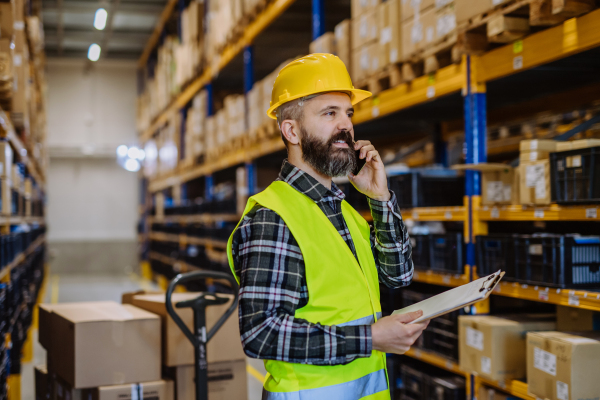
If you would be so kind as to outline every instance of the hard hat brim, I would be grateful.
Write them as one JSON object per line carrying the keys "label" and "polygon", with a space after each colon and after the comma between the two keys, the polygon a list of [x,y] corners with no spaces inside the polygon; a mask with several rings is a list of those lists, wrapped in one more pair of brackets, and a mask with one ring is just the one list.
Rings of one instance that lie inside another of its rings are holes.
{"label": "hard hat brim", "polygon": [[371,92],[359,89],[351,88],[353,89],[343,88],[330,88],[320,92],[307,93],[301,94],[287,98],[285,101],[281,101],[272,106],[268,109],[267,114],[271,119],[277,119],[276,114],[277,108],[284,104],[297,99],[307,96],[315,94],[320,94],[332,92],[340,92],[347,93],[351,95],[351,103],[353,106],[358,103],[372,96]]}

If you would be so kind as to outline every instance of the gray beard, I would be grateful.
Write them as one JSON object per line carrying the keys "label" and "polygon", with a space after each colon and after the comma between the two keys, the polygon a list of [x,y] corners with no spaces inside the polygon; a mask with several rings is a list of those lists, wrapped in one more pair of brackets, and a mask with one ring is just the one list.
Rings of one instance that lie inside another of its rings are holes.
{"label": "gray beard", "polygon": [[[353,148],[352,138],[349,132],[344,131],[335,135],[326,142],[323,142],[316,137],[309,134],[301,125],[300,130],[302,135],[301,139],[302,159],[312,167],[319,173],[332,178],[345,176],[356,169],[357,165],[357,155]],[[349,147],[347,148],[334,148],[333,143],[340,139],[346,141]]]}

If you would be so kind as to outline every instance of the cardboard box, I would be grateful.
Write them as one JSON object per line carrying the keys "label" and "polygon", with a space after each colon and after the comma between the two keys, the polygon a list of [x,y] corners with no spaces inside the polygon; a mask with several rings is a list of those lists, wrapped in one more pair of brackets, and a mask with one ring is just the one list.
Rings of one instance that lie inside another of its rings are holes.
{"label": "cardboard box", "polygon": [[453,2],[441,8],[436,8],[436,21],[435,25],[436,29],[435,34],[435,40],[438,41],[452,35],[456,32],[457,25],[456,20],[456,16],[454,3]]}
{"label": "cardboard box", "polygon": [[347,19],[337,24],[334,31],[336,44],[337,55],[344,63],[350,75],[352,66],[351,63],[352,45],[351,36],[352,36],[351,29],[351,20]]}
{"label": "cardboard box", "polygon": [[520,183],[519,189],[520,203],[524,205],[546,205],[551,203],[550,186],[550,171],[549,160],[545,160],[529,162],[522,162],[519,167]]}
{"label": "cardboard box", "polygon": [[0,214],[7,216],[12,215],[12,192],[11,183],[10,179],[0,179],[0,195],[1,205]]}
{"label": "cardboard box", "polygon": [[[13,50],[11,47],[11,40],[6,38],[0,38],[0,80],[5,81],[10,85],[9,89],[12,93],[13,66]],[[6,3],[0,3],[1,5]]]}
{"label": "cardboard box", "polygon": [[0,141],[0,178],[8,179],[12,178],[13,152],[12,147],[8,141]]}
{"label": "cardboard box", "polygon": [[83,399],[86,400],[173,400],[174,396],[174,384],[172,380],[160,380],[153,382],[147,382],[135,384],[104,386],[91,389],[85,389],[83,392]]}
{"label": "cardboard box", "polygon": [[437,15],[435,7],[430,8],[414,18],[403,22],[402,27],[402,48],[404,61],[408,59],[416,52],[423,49],[435,40],[436,34],[436,15]]}
{"label": "cardboard box", "polygon": [[378,24],[380,27],[379,37],[380,49],[379,61],[383,66],[401,61],[402,53],[402,45],[401,34],[402,32],[400,20],[400,0],[390,0],[378,6]]}
{"label": "cardboard box", "polygon": [[600,312],[565,306],[557,305],[557,325],[556,329],[559,331],[571,331],[569,332],[578,331],[578,332],[585,331],[600,331]]}
{"label": "cardboard box", "polygon": [[583,140],[578,140],[562,142],[557,142],[556,151],[563,151],[574,150],[592,147],[600,146],[600,139],[581,139]]}
{"label": "cardboard box", "polygon": [[521,163],[537,161],[549,159],[549,155],[550,153],[551,152],[535,150],[537,151],[521,151],[519,157]]}
{"label": "cardboard box", "polygon": [[[403,22],[414,18],[415,14],[420,15],[426,10],[436,6],[436,4],[439,0],[401,0],[401,14]],[[451,1],[445,1],[449,3]]]}
{"label": "cardboard box", "polygon": [[481,14],[491,10],[496,7],[510,0],[455,0],[456,18],[458,26],[468,23],[470,19]]}
{"label": "cardboard box", "polygon": [[351,5],[351,17],[354,18],[364,14],[369,11],[371,11],[375,8],[380,4],[381,0],[352,0]]}
{"label": "cardboard box", "polygon": [[14,2],[4,2],[0,4],[0,37],[10,39],[14,32]]}
{"label": "cardboard box", "polygon": [[477,400],[519,400],[515,396],[508,395],[501,391],[483,385],[479,385],[478,395],[477,396]]}
{"label": "cardboard box", "polygon": [[335,34],[332,32],[327,32],[309,44],[309,53],[328,53],[332,54],[337,55],[336,42]]}
{"label": "cardboard box", "polygon": [[35,390],[35,400],[47,400],[49,396],[49,389],[50,389],[48,372],[46,366],[34,366]]}
{"label": "cardboard box", "polygon": [[560,332],[528,332],[527,337],[527,363],[528,389],[529,395],[544,399],[557,400],[596,399],[600,394],[600,381],[599,377],[600,365],[600,332],[593,332],[577,334],[572,334]]}
{"label": "cardboard box", "polygon": [[377,9],[373,9],[357,18],[352,20],[352,43],[351,43],[353,50],[361,48],[372,43],[377,42],[379,35],[379,25],[378,27]]}
{"label": "cardboard box", "polygon": [[352,78],[353,82],[359,81],[367,78],[377,71],[380,67],[379,58],[379,43],[374,43],[353,51],[353,74]]}
{"label": "cardboard box", "polygon": [[133,305],[133,298],[138,295],[151,294],[163,294],[164,296],[164,292],[160,291],[153,291],[140,290],[132,292],[127,292],[122,294],[121,303],[124,304],[128,304]]}
{"label": "cardboard box", "polygon": [[[209,384],[208,382],[209,400],[247,399],[247,383],[246,360],[243,360],[213,363],[209,363],[208,370]],[[167,374],[175,381],[175,391],[177,400],[196,400],[195,394],[194,371],[194,366],[179,366],[167,370]]]}
{"label": "cardboard box", "polygon": [[453,166],[452,169],[461,170],[476,170],[481,172],[482,205],[519,204],[519,179],[518,181],[516,170],[509,165],[496,163],[482,163],[480,164],[473,164],[467,165],[465,164]]}
{"label": "cardboard box", "polygon": [[[139,295],[134,297],[133,304],[136,306],[160,316],[162,320],[163,344],[163,365],[170,366],[190,365],[194,363],[194,354],[193,347],[184,334],[167,313],[164,295]],[[242,349],[239,328],[238,313],[234,312],[207,345],[207,359],[209,363],[245,359],[245,355]],[[207,330],[209,330],[225,311],[229,307],[229,303],[224,305],[207,307],[206,312]],[[185,308],[176,310],[188,327],[193,331],[193,313],[191,308]],[[174,305],[181,301],[197,298],[200,293],[174,293],[172,299]],[[225,297],[228,295],[219,295]]]}
{"label": "cardboard box", "polygon": [[551,330],[556,328],[555,316],[550,314],[523,314],[525,315],[498,317],[500,316],[459,316],[459,366],[464,370],[494,380],[501,381],[524,378],[526,374],[525,361],[525,332],[533,330]]}
{"label": "cardboard box", "polygon": [[40,320],[39,331],[40,341],[47,347],[49,363],[48,367],[65,381],[73,389],[160,380],[160,318],[153,314],[130,305],[122,305],[115,302],[92,302],[88,303],[65,303],[48,307],[40,307]]}
{"label": "cardboard box", "polygon": [[534,140],[524,140],[520,141],[519,146],[520,151],[523,152],[539,151],[548,152],[552,152],[556,151],[558,142],[554,140],[540,140],[536,139]]}

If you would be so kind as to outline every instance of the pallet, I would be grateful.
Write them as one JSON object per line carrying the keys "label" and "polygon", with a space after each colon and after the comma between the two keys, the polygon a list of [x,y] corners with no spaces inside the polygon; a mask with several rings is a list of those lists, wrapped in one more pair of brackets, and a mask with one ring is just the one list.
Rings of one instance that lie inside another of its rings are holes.
{"label": "pallet", "polygon": [[255,141],[261,141],[265,139],[269,139],[275,137],[280,133],[279,128],[275,120],[269,120],[269,121],[260,126],[253,135],[249,136],[254,137]]}
{"label": "pallet", "polygon": [[373,95],[377,95],[383,91],[396,86],[402,83],[402,64],[393,63],[395,64],[390,64],[384,67],[368,78],[357,81],[355,87],[361,89],[370,91]]}

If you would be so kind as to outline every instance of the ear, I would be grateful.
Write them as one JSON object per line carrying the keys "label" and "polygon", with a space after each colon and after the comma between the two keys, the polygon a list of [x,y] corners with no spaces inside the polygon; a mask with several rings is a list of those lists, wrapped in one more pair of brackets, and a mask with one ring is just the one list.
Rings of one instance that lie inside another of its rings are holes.
{"label": "ear", "polygon": [[296,145],[299,144],[299,135],[298,137],[299,128],[297,124],[294,120],[289,119],[282,121],[280,129],[283,135],[289,143]]}

